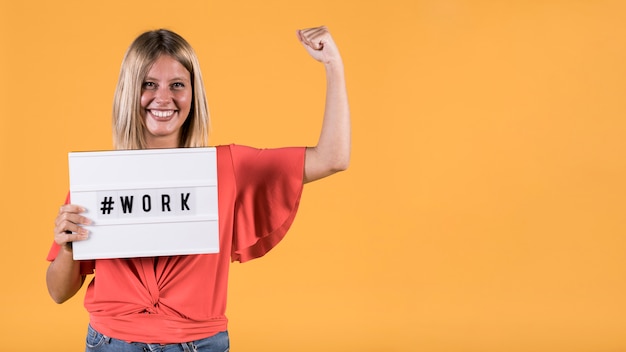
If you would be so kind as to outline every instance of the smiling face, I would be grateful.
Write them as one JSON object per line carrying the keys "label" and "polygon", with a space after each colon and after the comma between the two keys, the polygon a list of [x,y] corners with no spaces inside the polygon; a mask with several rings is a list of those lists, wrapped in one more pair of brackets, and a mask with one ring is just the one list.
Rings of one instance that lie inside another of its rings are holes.
{"label": "smiling face", "polygon": [[145,141],[148,148],[179,148],[181,129],[190,112],[193,96],[190,73],[180,62],[168,55],[160,55],[151,67],[142,85],[141,102],[141,113],[146,127],[143,132]]}

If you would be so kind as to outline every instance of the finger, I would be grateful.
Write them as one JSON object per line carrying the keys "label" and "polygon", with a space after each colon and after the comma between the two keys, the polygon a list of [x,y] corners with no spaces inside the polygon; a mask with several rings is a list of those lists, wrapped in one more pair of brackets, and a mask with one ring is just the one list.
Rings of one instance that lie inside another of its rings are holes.
{"label": "finger", "polygon": [[57,227],[61,224],[65,222],[69,222],[82,225],[91,225],[92,221],[88,218],[78,214],[74,213],[60,213],[55,220],[55,226],[58,226]]}
{"label": "finger", "polygon": [[55,220],[55,226],[57,226],[64,221],[70,221],[79,224],[85,225],[89,225],[93,222],[91,220],[79,214],[85,212],[86,210],[84,207],[76,205],[70,204],[66,204],[60,207],[59,212]]}
{"label": "finger", "polygon": [[326,26],[318,26],[320,27],[316,27],[306,28],[301,30],[302,34],[306,37],[309,37],[313,35],[323,33],[328,32],[328,30]]}
{"label": "finger", "polygon": [[72,233],[68,233],[62,232],[64,233],[58,233],[55,237],[55,242],[60,245],[64,245],[70,243],[84,240],[88,238],[88,235],[84,234]]}
{"label": "finger", "polygon": [[308,33],[310,34],[304,36],[303,39],[303,43],[309,47],[315,50],[322,50],[324,47],[324,42],[322,39],[321,35],[320,35],[313,33]]}
{"label": "finger", "polygon": [[324,46],[325,38],[328,34],[328,29],[324,26],[319,27],[310,28],[299,31],[299,35],[302,43],[305,44],[315,50],[322,50]]}
{"label": "finger", "polygon": [[59,210],[59,214],[64,213],[81,213],[86,211],[87,210],[83,207],[79,205],[71,204],[65,204],[61,206]]}
{"label": "finger", "polygon": [[60,234],[62,235],[69,234],[88,235],[90,231],[81,226],[74,223],[67,221],[69,222],[63,222],[59,224],[59,225],[55,227],[55,234]]}
{"label": "finger", "polygon": [[56,233],[54,239],[57,244],[62,246],[73,242],[80,241],[88,239],[88,234],[84,234],[68,232],[66,232]]}

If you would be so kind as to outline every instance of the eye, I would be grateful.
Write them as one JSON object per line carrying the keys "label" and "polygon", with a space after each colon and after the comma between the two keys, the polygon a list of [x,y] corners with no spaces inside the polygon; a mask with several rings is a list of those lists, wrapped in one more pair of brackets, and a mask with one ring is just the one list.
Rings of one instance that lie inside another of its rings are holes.
{"label": "eye", "polygon": [[156,88],[156,84],[155,83],[150,81],[147,81],[143,83],[142,88],[147,89],[154,89]]}
{"label": "eye", "polygon": [[172,84],[172,88],[177,89],[181,89],[185,87],[185,84],[181,82],[176,82]]}

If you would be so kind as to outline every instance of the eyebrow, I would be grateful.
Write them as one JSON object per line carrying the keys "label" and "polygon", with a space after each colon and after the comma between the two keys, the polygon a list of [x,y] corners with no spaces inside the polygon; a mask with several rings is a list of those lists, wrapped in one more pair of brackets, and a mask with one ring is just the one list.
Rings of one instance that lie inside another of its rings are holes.
{"label": "eyebrow", "polygon": [[[178,81],[192,81],[188,78],[184,77],[175,77],[171,79],[170,78],[169,82]],[[158,81],[158,79],[154,77],[148,76],[146,77],[145,77],[144,81],[147,80],[154,81]]]}

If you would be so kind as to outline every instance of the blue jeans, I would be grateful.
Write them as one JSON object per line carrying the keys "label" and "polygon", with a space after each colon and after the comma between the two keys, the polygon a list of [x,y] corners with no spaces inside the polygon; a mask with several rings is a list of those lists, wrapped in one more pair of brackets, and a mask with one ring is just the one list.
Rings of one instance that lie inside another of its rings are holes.
{"label": "blue jeans", "polygon": [[225,331],[204,339],[183,343],[160,345],[162,344],[134,343],[129,343],[106,336],[95,330],[89,324],[85,352],[179,352],[229,352],[229,340],[228,333]]}

